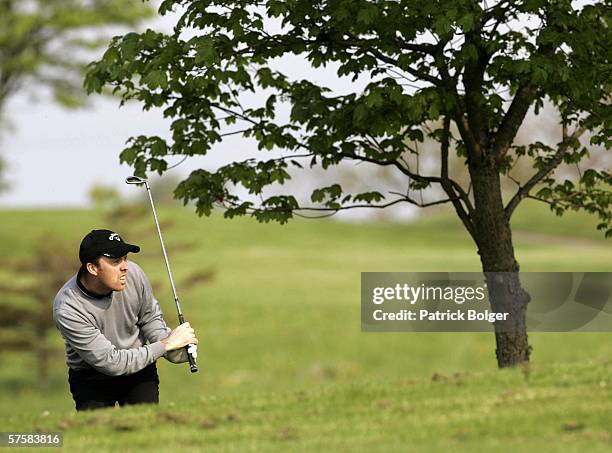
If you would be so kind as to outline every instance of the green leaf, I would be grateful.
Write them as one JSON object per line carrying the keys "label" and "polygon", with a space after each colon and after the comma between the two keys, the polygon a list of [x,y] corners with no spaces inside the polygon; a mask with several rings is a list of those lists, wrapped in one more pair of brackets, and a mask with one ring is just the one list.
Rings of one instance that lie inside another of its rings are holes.
{"label": "green leaf", "polygon": [[196,48],[196,52],[195,63],[198,65],[203,65],[207,67],[211,67],[219,62],[219,55],[215,48],[213,47],[213,43],[209,41],[202,41]]}
{"label": "green leaf", "polygon": [[377,20],[379,13],[378,9],[372,5],[368,5],[358,11],[356,19],[358,23],[361,23],[367,25],[374,23]]}
{"label": "green leaf", "polygon": [[360,104],[358,104],[355,109],[354,111],[353,118],[356,123],[361,123],[366,117],[368,113],[368,109],[367,109],[366,105]]}
{"label": "green leaf", "polygon": [[464,33],[469,32],[473,29],[474,23],[474,15],[472,14],[467,14],[463,16],[457,21],[457,25],[461,28]]}
{"label": "green leaf", "polygon": [[165,156],[167,153],[167,147],[166,142],[160,139],[157,139],[152,143],[151,148],[151,155],[154,156]]}
{"label": "green leaf", "polygon": [[382,106],[384,102],[383,98],[380,93],[381,92],[375,91],[367,95],[366,99],[365,100],[365,105],[368,107],[377,107]]}
{"label": "green leaf", "polygon": [[[120,47],[123,58],[127,60],[131,60],[135,58],[139,50],[140,36],[136,33],[132,32],[125,35],[120,42]],[[105,54],[103,60],[106,60],[108,56]],[[112,46],[109,50],[113,49]]]}
{"label": "green leaf", "polygon": [[382,200],[385,198],[381,193],[376,191],[371,191],[373,192],[366,192],[355,195],[353,198],[354,201],[357,202],[361,201],[367,203],[378,202]]}
{"label": "green leaf", "polygon": [[168,81],[166,72],[162,70],[152,70],[144,76],[142,82],[146,85],[151,89],[161,88],[166,89],[168,85]]}
{"label": "green leaf", "polygon": [[441,15],[435,20],[433,30],[435,34],[442,38],[446,37],[452,33],[452,24],[446,15]]}

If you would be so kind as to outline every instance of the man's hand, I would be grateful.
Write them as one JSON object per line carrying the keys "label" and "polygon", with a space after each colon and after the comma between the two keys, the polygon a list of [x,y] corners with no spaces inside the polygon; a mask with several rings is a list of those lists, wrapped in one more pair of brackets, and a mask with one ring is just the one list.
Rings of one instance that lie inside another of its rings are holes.
{"label": "man's hand", "polygon": [[190,344],[198,344],[194,329],[190,326],[189,322],[185,322],[172,331],[169,336],[161,340],[161,343],[166,347],[166,352],[183,348]]}

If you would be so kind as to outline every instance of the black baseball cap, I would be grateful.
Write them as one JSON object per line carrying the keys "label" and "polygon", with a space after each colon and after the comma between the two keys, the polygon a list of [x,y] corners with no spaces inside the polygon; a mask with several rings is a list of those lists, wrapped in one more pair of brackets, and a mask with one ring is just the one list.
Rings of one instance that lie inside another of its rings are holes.
{"label": "black baseball cap", "polygon": [[79,254],[79,259],[83,265],[89,262],[93,262],[97,257],[104,256],[114,258],[119,258],[129,253],[137,253],[141,250],[139,246],[126,243],[118,234],[110,230],[102,229],[97,230],[93,230],[84,237],[80,245]]}

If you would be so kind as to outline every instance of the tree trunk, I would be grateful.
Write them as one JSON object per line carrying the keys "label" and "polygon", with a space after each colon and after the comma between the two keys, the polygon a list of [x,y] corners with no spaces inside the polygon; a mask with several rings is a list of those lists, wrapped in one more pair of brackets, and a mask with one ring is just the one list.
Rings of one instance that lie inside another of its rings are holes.
{"label": "tree trunk", "polygon": [[486,279],[492,310],[496,312],[506,312],[510,314],[508,321],[495,323],[496,353],[499,368],[514,366],[529,361],[531,349],[528,343],[526,324],[526,311],[530,296],[521,286],[519,275],[519,266],[515,258],[510,226],[504,210],[498,166],[492,162],[481,161],[477,163],[470,162],[469,167],[473,186],[475,207],[474,222],[478,251]]}

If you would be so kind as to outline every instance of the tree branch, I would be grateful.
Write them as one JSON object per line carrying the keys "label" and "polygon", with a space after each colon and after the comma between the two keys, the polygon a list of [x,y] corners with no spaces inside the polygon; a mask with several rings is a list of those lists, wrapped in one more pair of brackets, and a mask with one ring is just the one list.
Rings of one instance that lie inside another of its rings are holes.
{"label": "tree branch", "polygon": [[[475,241],[475,231],[471,220],[473,212],[473,208],[470,203],[469,198],[465,192],[458,183],[448,177],[448,162],[450,142],[450,118],[447,114],[443,121],[443,133],[441,145],[441,186],[447,194],[462,222]],[[456,191],[460,194],[457,196],[455,192]],[[462,200],[465,206],[461,205]]]}
{"label": "tree branch", "polygon": [[499,163],[510,148],[517,133],[530,106],[537,94],[537,88],[532,84],[526,84],[519,88],[495,135],[492,148],[493,154]]}
{"label": "tree branch", "polygon": [[452,113],[460,135],[466,146],[468,153],[468,157],[471,159],[482,155],[482,150],[480,145],[476,139],[465,116],[465,106],[462,105],[461,98],[454,88],[452,93],[457,101],[454,106]]}
{"label": "tree branch", "polygon": [[[437,51],[438,46],[436,45],[424,43],[415,43],[403,41],[396,37],[395,42],[399,47],[406,50],[428,54],[433,56]],[[359,38],[353,35],[349,35],[350,39],[345,39],[340,42],[333,42],[337,44],[341,43],[344,44],[348,43],[349,45],[361,48],[365,47],[370,48],[380,46],[380,40],[374,39],[367,39]]]}
{"label": "tree branch", "polygon": [[421,208],[424,208],[436,205],[445,204],[453,201],[453,199],[449,198],[439,200],[432,202],[425,203],[419,202],[411,198],[407,195],[405,195],[395,192],[390,192],[391,194],[400,195],[408,202],[417,206]]}
{"label": "tree branch", "polygon": [[[386,203],[377,205],[365,204],[359,204],[336,207],[299,207],[289,210],[294,211],[330,212],[335,213],[340,211],[361,208],[371,208],[382,209],[401,203],[408,203],[423,208],[447,203],[453,201],[450,199],[444,199],[426,203],[421,203],[405,195],[393,192],[390,192],[401,196],[402,197]],[[250,213],[261,212],[286,212],[288,209],[274,208],[248,208],[246,211]],[[233,201],[230,204],[234,206],[239,206],[241,203]]]}
{"label": "tree branch", "polygon": [[505,208],[505,215],[508,221],[509,221],[514,211],[520,202],[529,195],[529,193],[533,188],[537,184],[543,179],[552,171],[559,166],[566,154],[570,145],[571,141],[580,137],[587,129],[583,127],[581,127],[576,129],[572,135],[568,139],[563,142],[554,156],[549,162],[529,179],[524,186],[520,186],[516,193],[509,202]]}
{"label": "tree branch", "polygon": [[536,196],[530,195],[528,195],[524,197],[530,199],[532,199],[549,205],[550,206],[554,206],[554,204],[550,201]]}
{"label": "tree branch", "polygon": [[397,61],[394,59],[385,55],[377,49],[373,48],[368,48],[363,50],[368,52],[375,57],[384,62],[391,65],[399,68],[409,73],[414,76],[422,79],[431,83],[435,86],[440,86],[444,83],[441,80],[422,71],[419,71],[409,66],[405,67],[399,66]]}
{"label": "tree branch", "polygon": [[361,204],[342,206],[338,208],[334,208],[328,207],[324,208],[314,207],[300,207],[296,210],[305,211],[338,211],[359,208],[376,208],[381,209],[403,202],[405,202],[416,205],[420,207],[425,207],[443,203],[448,201],[444,201],[444,200],[421,205],[416,201],[407,196],[402,195],[402,197],[387,203],[379,205]]}
{"label": "tree branch", "polygon": [[484,94],[482,93],[485,74],[490,57],[483,48],[479,38],[474,32],[466,33],[466,45],[473,45],[477,50],[477,58],[471,58],[466,62],[463,74],[463,81],[465,89],[465,97],[464,95],[468,125],[479,147],[486,149],[488,145],[489,136],[488,127],[488,119],[485,112],[484,105],[486,101]]}
{"label": "tree branch", "polygon": [[[499,163],[507,153],[532,103],[538,95],[538,87],[532,83],[524,83],[519,87],[515,96],[499,127],[495,136],[492,148],[493,155]],[[533,56],[537,55],[547,57],[554,55],[555,49],[549,44],[542,44],[535,52]]]}
{"label": "tree branch", "polygon": [[358,160],[375,164],[383,166],[394,166],[404,174],[417,181],[422,182],[437,183],[441,183],[441,178],[433,176],[426,176],[420,175],[416,173],[411,172],[408,168],[404,167],[401,163],[396,160],[392,160],[382,161],[364,156],[362,156],[345,152],[338,153],[343,157],[351,159]]}
{"label": "tree branch", "polygon": [[450,116],[446,115],[443,121],[443,133],[441,145],[441,179],[448,179],[448,160],[449,156],[450,136]]}
{"label": "tree branch", "polygon": [[[344,157],[372,163],[379,165],[387,166],[392,165],[399,169],[403,173],[418,182],[439,183],[449,197],[448,201],[452,202],[455,209],[462,222],[473,239],[476,240],[475,231],[472,221],[473,208],[466,193],[457,182],[449,178],[445,178],[432,176],[425,176],[412,172],[395,160],[381,161],[363,156],[346,153],[340,153]],[[466,205],[465,208],[461,203],[462,200]]]}
{"label": "tree branch", "polygon": [[250,123],[254,125],[260,125],[261,123],[262,122],[257,122],[251,118],[245,115],[227,108],[220,105],[221,104],[215,103],[210,103],[211,107],[216,108],[224,112],[239,118]]}

